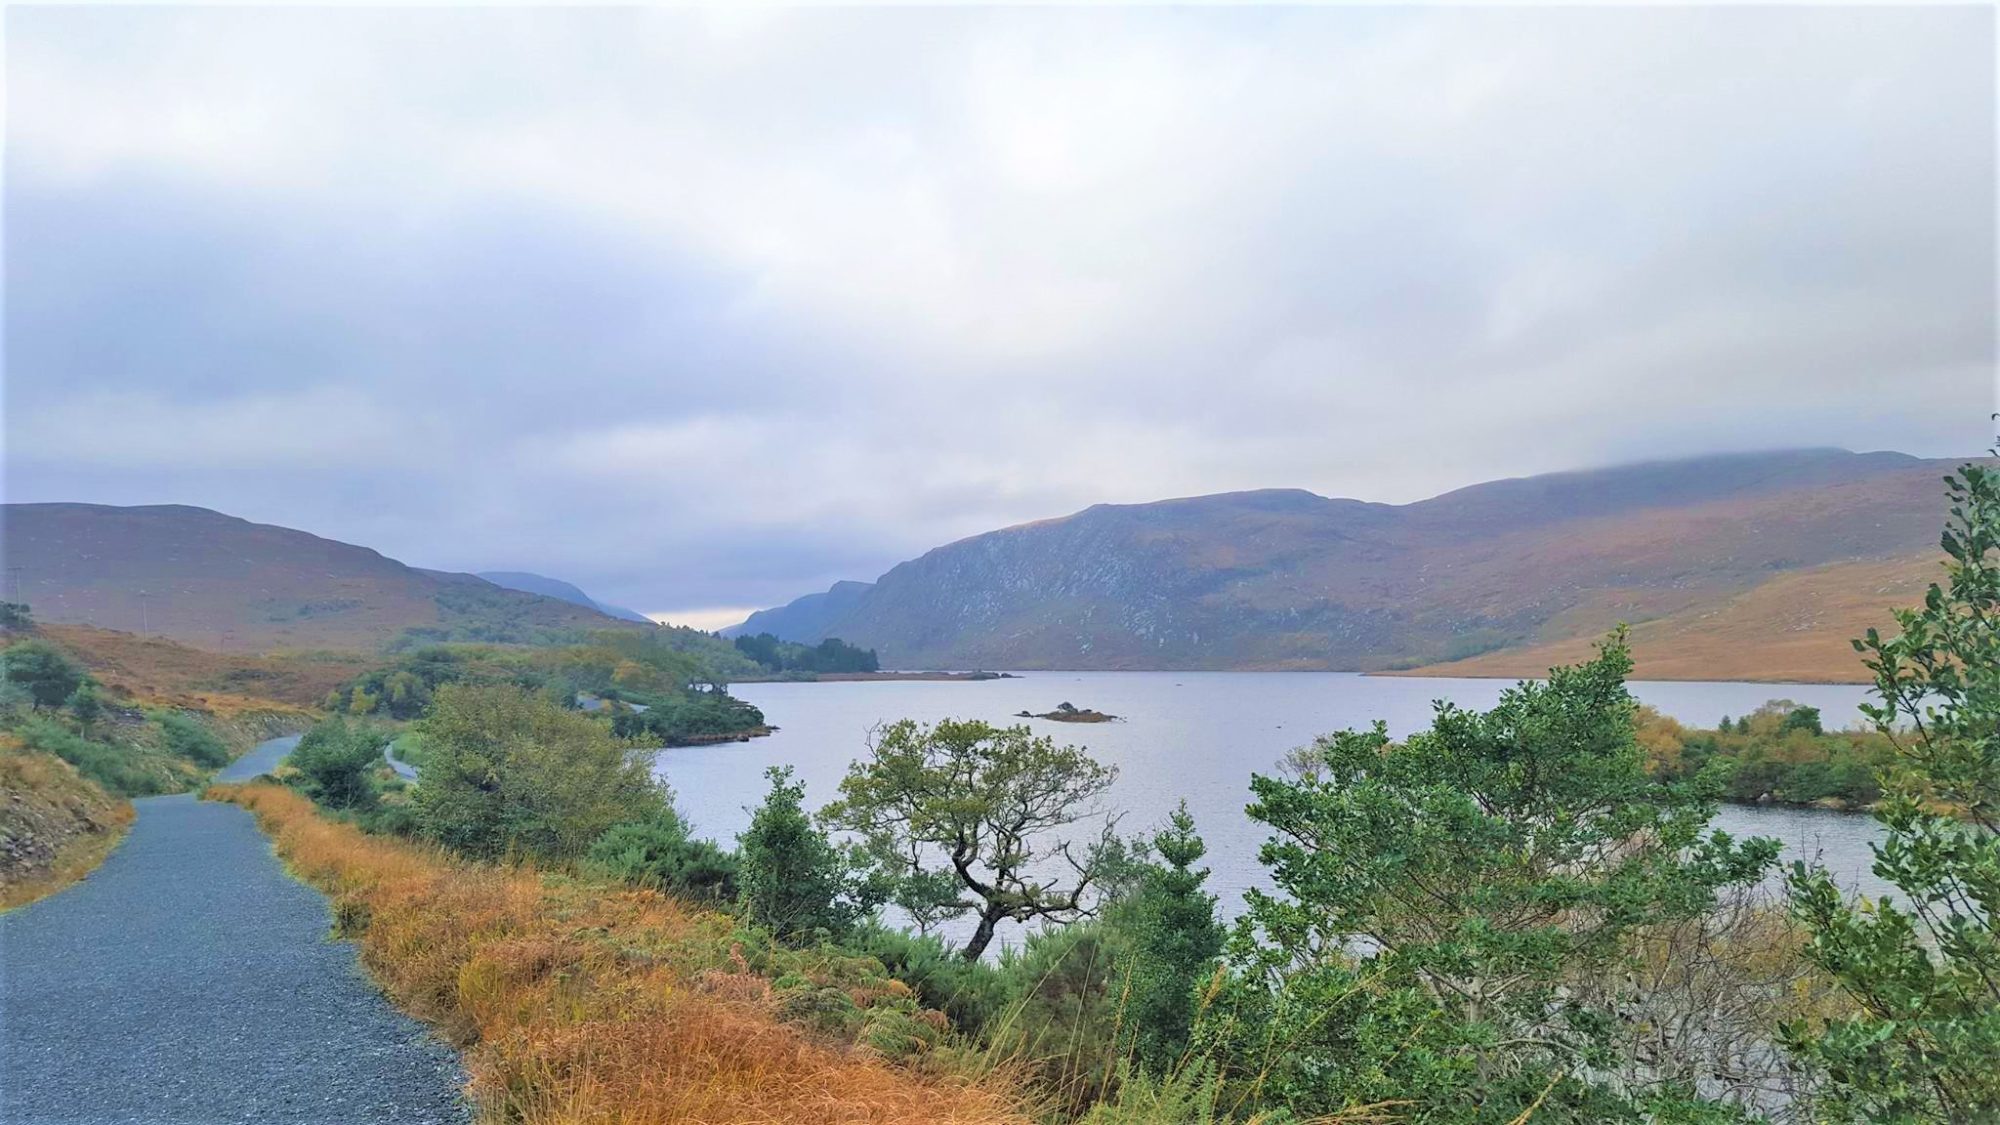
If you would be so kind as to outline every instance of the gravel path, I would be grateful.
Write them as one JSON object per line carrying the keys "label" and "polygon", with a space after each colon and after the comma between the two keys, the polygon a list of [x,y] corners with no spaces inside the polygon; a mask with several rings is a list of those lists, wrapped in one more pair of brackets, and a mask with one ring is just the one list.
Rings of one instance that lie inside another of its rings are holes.
{"label": "gravel path", "polygon": [[[442,1123],[468,1120],[459,1092],[465,1080],[455,1054],[421,1025],[394,1010],[361,971],[351,944],[327,940],[331,916],[323,896],[288,877],[245,810],[181,795],[143,799],[131,835],[96,873],[78,885],[0,919],[0,1122],[25,1123]],[[250,778],[276,765],[296,739],[266,743],[223,772],[225,779]]]}

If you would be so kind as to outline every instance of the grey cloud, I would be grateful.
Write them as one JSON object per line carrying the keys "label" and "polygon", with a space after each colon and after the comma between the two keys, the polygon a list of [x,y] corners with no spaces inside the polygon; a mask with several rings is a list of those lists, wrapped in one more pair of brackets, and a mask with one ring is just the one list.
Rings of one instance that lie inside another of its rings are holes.
{"label": "grey cloud", "polygon": [[1984,445],[1993,397],[1993,13],[1980,9],[1772,9],[592,11],[23,10],[10,19],[6,386],[9,498],[197,503],[368,544],[422,566],[537,569],[646,610],[775,602],[984,528],[1115,501],[1276,484],[1400,501],[1480,479],[1640,457],[1805,443],[1967,454]]}

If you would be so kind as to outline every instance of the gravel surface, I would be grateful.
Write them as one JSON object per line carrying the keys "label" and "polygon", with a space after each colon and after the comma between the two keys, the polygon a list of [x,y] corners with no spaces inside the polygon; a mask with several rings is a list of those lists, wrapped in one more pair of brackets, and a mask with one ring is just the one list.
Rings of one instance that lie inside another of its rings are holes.
{"label": "gravel surface", "polygon": [[[247,811],[182,795],[137,800],[138,819],[128,838],[94,875],[77,885],[0,919],[0,1123],[254,1122],[435,1123],[468,1121],[457,1055],[418,1023],[394,1010],[361,971],[352,945],[329,940],[329,908],[323,896],[287,876]],[[225,777],[250,778],[271,768],[296,739],[265,744],[223,772]]]}

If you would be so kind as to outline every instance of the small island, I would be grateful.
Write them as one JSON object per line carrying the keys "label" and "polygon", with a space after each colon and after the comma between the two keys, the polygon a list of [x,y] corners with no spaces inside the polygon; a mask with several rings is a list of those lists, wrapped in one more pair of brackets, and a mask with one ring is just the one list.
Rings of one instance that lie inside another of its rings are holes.
{"label": "small island", "polygon": [[1059,704],[1054,711],[1038,714],[1024,710],[1017,713],[1017,717],[1036,718],[1061,722],[1096,723],[1124,721],[1118,716],[1090,709],[1080,709],[1066,701]]}

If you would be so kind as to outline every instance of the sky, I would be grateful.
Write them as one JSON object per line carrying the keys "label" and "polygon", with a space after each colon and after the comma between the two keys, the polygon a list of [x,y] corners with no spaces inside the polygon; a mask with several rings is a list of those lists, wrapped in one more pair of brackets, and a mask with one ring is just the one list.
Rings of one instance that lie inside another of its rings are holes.
{"label": "sky", "polygon": [[1995,398],[1995,27],[1989,8],[1066,9],[162,9],[13,7],[6,13],[5,498],[197,505],[373,547],[415,566],[536,571],[575,582],[600,600],[708,628],[988,529],[1113,503],[1270,486],[1399,503],[1496,477],[1720,451],[1827,445],[1952,457],[1986,448]]}

